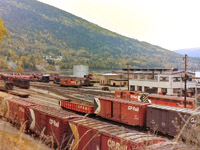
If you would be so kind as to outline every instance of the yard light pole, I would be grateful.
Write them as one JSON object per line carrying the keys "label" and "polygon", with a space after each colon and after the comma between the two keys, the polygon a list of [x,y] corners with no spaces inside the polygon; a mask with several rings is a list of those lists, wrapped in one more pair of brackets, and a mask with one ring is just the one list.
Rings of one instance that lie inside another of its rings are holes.
{"label": "yard light pole", "polygon": [[183,59],[185,60],[185,64],[184,67],[185,65],[184,69],[185,67],[184,72],[184,108],[186,108],[186,102],[187,88],[187,56],[186,53]]}
{"label": "yard light pole", "polygon": [[127,63],[127,72],[128,84],[128,92],[129,90],[129,63]]}

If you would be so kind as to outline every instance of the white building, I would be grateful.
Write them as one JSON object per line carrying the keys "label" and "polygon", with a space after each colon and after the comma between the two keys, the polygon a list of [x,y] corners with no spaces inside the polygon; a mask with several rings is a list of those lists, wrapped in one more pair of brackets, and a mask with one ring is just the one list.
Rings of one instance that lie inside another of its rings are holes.
{"label": "white building", "polygon": [[[184,74],[184,72],[172,71],[156,72],[155,70],[153,75],[150,75],[149,72],[142,71],[138,71],[134,73],[133,72],[135,78],[129,79],[129,89],[133,91],[139,91],[157,93],[161,93],[169,95],[177,95],[181,94],[182,90],[184,89],[184,85],[185,85],[183,80]],[[190,80],[187,80],[187,90],[193,92],[197,89],[198,90],[200,90],[200,85],[197,80],[192,79],[193,76],[194,78],[194,73],[189,73],[188,71],[188,75],[191,77]]]}

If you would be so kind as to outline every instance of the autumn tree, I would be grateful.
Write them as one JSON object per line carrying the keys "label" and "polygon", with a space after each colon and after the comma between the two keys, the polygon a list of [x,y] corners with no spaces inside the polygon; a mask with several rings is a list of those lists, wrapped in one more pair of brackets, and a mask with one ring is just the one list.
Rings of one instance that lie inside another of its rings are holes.
{"label": "autumn tree", "polygon": [[[1,18],[0,18],[0,42],[2,42],[3,38],[7,37],[8,38],[8,32],[7,32],[7,29],[4,27],[4,21],[3,20],[1,20]],[[1,43],[0,44],[1,44]]]}
{"label": "autumn tree", "polygon": [[24,73],[24,69],[20,66],[17,66],[15,70],[16,73]]}

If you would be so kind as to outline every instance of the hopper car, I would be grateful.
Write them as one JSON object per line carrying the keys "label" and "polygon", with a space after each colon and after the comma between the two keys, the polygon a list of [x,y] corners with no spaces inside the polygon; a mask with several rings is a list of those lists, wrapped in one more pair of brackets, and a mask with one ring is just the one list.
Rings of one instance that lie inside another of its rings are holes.
{"label": "hopper car", "polygon": [[0,93],[0,109],[0,115],[8,121],[12,123],[16,126],[18,127],[23,126],[24,131],[29,132],[35,133],[36,135],[41,136],[42,134],[42,140],[47,144],[51,144],[56,146],[63,150],[65,149],[67,150],[67,144],[70,136],[68,128],[69,128],[69,120],[81,117],[83,117],[74,113],[62,110],[58,110],[54,108],[42,105],[37,104],[26,99],[11,97],[7,94],[4,94]]}
{"label": "hopper car", "polygon": [[80,118],[72,120],[69,121],[70,129],[73,135],[73,137],[71,140],[72,145],[71,148],[75,150],[128,150],[145,149],[145,147],[162,142],[163,142],[167,141],[163,138],[158,137],[154,135],[147,134],[132,130],[121,127],[100,121],[89,118]]}

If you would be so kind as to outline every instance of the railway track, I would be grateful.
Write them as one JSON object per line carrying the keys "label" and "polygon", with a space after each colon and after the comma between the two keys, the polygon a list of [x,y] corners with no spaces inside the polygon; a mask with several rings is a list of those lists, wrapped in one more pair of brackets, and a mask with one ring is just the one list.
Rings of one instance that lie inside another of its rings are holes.
{"label": "railway track", "polygon": [[[38,83],[36,86],[32,86],[30,87],[32,88],[28,89],[15,88],[16,91],[26,92],[26,93],[30,94],[29,99],[34,102],[46,105],[47,106],[53,107],[57,109],[62,109],[59,104],[59,101],[62,97],[63,99],[68,98],[76,100],[86,101],[90,103],[94,102],[93,101],[93,97],[97,95],[93,94],[84,94],[83,90],[75,89],[71,88],[61,87],[57,85],[51,84],[41,84],[41,87]],[[145,133],[149,133],[149,131],[145,128],[137,126],[133,126],[119,123],[114,121],[105,119],[95,115],[91,115],[88,117],[101,121],[106,122],[122,127],[134,130]],[[157,134],[160,136],[171,140],[172,138],[171,136],[161,135],[163,134]],[[67,110],[73,112],[74,112],[80,115],[80,114],[83,115],[82,113],[79,113],[71,110]],[[83,94],[82,96],[80,95]],[[90,100],[89,98],[90,95]]]}
{"label": "railway track", "polygon": [[48,83],[40,83],[34,82],[30,84],[32,85],[30,86],[37,88],[49,91],[54,93],[58,95],[62,95],[63,96],[71,99],[72,100],[79,101],[83,101],[88,103],[93,104],[93,100],[95,96],[113,96],[113,93],[99,91],[85,88],[76,88],[66,87],[62,87],[56,84]]}
{"label": "railway track", "polygon": [[26,89],[15,88],[16,91],[28,93],[30,95],[28,99],[34,102],[42,104],[53,107],[59,109],[60,109],[59,102],[60,98],[64,98],[65,97],[61,97],[61,96],[50,93],[49,93],[46,91],[38,90],[34,88]]}

